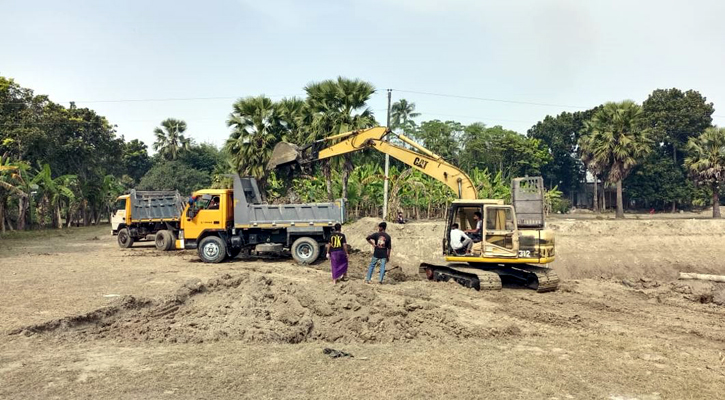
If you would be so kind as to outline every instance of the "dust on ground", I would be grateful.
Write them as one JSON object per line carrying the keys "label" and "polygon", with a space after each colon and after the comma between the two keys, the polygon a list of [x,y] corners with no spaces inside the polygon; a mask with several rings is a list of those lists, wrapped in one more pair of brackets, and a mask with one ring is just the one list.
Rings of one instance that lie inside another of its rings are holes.
{"label": "dust on ground", "polygon": [[[703,249],[714,249],[725,231],[721,221],[586,221],[555,219],[549,225],[556,230],[558,259],[553,266],[564,279],[558,292],[542,294],[516,289],[480,293],[451,283],[431,283],[417,279],[417,260],[440,252],[441,229],[436,221],[390,226],[394,252],[385,285],[367,285],[361,281],[371,253],[363,238],[375,230],[376,220],[361,220],[344,228],[352,247],[349,281],[331,285],[327,260],[305,268],[282,258],[240,259],[216,265],[202,264],[192,251],[160,253],[144,242],[131,249],[119,249],[105,227],[47,235],[40,241],[28,237],[0,242],[0,398],[56,397],[131,398],[372,398],[624,398],[628,399],[719,398],[725,379],[725,290],[721,283],[672,280],[679,265],[663,263],[667,250],[695,261],[681,267],[701,272],[725,274],[716,253],[697,255]],[[328,346],[354,355],[333,360],[322,352]],[[621,262],[614,267],[594,254]],[[593,258],[584,257],[583,249],[590,249]]]}

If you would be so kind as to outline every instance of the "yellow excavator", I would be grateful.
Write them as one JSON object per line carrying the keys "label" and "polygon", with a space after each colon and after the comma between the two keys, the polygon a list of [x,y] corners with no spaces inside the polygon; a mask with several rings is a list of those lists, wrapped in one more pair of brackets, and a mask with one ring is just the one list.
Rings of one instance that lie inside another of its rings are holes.
{"label": "yellow excavator", "polygon": [[[394,133],[386,127],[376,127],[368,129],[343,133],[331,136],[302,147],[282,141],[275,147],[267,168],[272,169],[287,165],[303,165],[345,154],[372,148],[386,154],[434,178],[450,187],[459,198],[451,203],[447,211],[443,242],[443,253],[449,265],[420,264],[420,275],[426,279],[437,281],[453,280],[462,285],[479,290],[500,290],[503,283],[514,283],[542,292],[555,291],[558,287],[559,279],[552,269],[542,266],[555,260],[554,232],[545,228],[544,211],[544,190],[542,177],[515,178],[512,183],[512,205],[506,205],[502,199],[477,199],[476,185],[466,173],[404,135]],[[450,245],[451,226],[456,222],[462,229],[472,231],[475,243],[470,254],[455,250]],[[412,148],[400,146],[385,139],[394,136]]]}

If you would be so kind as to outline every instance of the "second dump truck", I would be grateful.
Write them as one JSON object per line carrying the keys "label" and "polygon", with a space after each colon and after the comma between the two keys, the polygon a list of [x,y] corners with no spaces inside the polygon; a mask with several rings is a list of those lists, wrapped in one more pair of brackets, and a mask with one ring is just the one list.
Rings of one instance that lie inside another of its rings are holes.
{"label": "second dump truck", "polygon": [[[293,204],[264,204],[255,178],[242,178],[235,175],[233,189],[205,189],[194,192],[179,213],[178,223],[165,223],[165,229],[156,230],[157,246],[160,250],[179,249],[196,249],[202,261],[209,263],[217,263],[229,258],[234,258],[243,251],[250,251],[280,253],[288,250],[298,263],[306,264],[314,261],[321,255],[321,248],[328,240],[335,224],[345,222],[344,200],[325,203]],[[164,246],[159,247],[159,240]]]}

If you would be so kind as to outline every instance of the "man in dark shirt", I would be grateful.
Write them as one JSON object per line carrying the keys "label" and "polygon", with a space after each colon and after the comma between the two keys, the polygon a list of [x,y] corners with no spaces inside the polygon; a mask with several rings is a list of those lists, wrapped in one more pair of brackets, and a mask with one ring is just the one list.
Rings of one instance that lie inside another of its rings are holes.
{"label": "man in dark shirt", "polygon": [[373,256],[367,272],[365,282],[370,283],[376,264],[380,263],[379,283],[382,284],[384,276],[386,263],[389,261],[392,247],[391,244],[391,237],[386,232],[387,223],[383,221],[378,226],[378,232],[369,235],[366,239],[373,247]]}
{"label": "man in dark shirt", "polygon": [[483,224],[482,219],[482,213],[477,210],[474,214],[474,221],[476,224],[476,229],[471,229],[463,231],[470,236],[474,243],[477,243],[482,241]]}

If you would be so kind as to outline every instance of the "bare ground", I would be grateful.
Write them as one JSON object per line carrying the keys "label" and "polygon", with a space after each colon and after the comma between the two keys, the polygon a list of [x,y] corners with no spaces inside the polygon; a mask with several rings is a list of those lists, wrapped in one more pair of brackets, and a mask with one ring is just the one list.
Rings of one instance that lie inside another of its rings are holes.
{"label": "bare ground", "polygon": [[[217,265],[199,263],[194,252],[159,253],[143,243],[130,250],[119,249],[105,227],[0,240],[0,398],[370,398],[605,398],[640,399],[721,398],[725,382],[725,292],[719,284],[674,282],[679,269],[725,274],[725,264],[718,255],[725,230],[723,221],[691,220],[604,221],[556,219],[558,261],[553,266],[564,279],[560,291],[543,295],[512,287],[499,292],[476,292],[451,284],[434,284],[416,279],[416,262],[437,257],[440,247],[439,224],[428,222],[390,227],[395,252],[386,285],[365,285],[360,281],[369,256],[363,237],[375,227],[375,220],[363,220],[345,228],[350,242],[360,251],[352,255],[350,280],[340,285],[330,285],[327,262],[301,268],[284,259],[241,259]],[[333,359],[322,353],[328,346],[355,356]]]}

